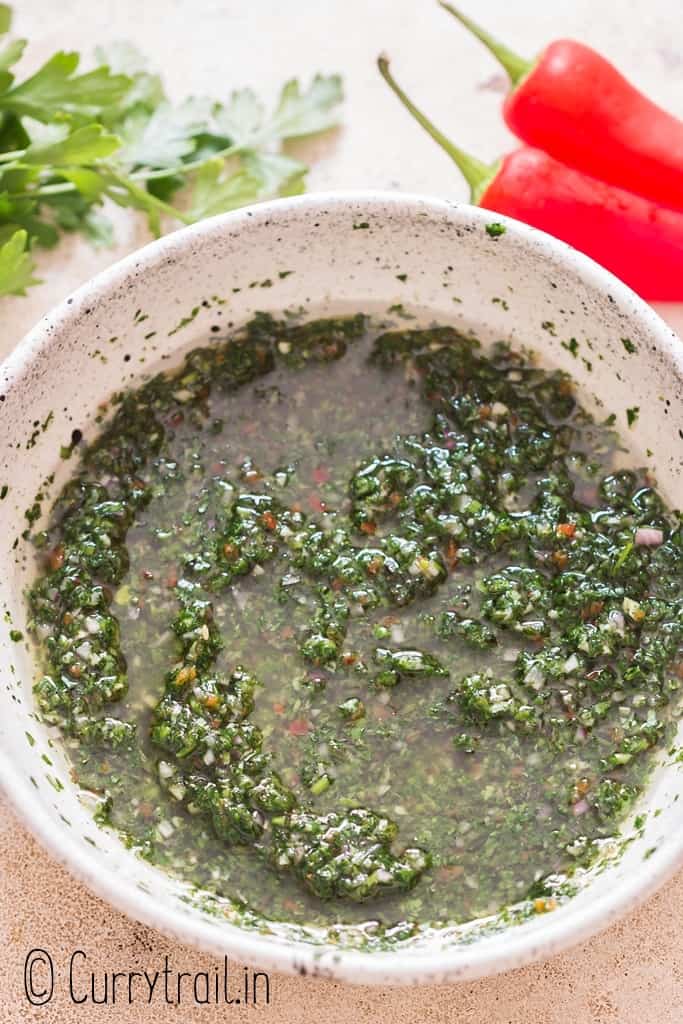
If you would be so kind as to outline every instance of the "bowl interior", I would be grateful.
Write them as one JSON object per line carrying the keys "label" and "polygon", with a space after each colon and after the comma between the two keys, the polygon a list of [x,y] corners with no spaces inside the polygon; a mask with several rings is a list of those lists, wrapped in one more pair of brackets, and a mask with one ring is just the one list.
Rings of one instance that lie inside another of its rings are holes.
{"label": "bowl interior", "polygon": [[[214,325],[224,334],[260,311],[296,310],[310,316],[362,311],[381,315],[398,302],[422,319],[473,329],[483,341],[502,337],[537,351],[544,365],[563,368],[575,376],[583,404],[603,415],[613,412],[634,463],[650,466],[670,504],[683,505],[681,465],[683,359],[673,335],[649,309],[613,278],[560,243],[509,221],[505,233],[491,237],[485,229],[491,215],[472,208],[412,197],[355,195],[286,200],[222,217],[171,236],[139,252],[91,282],[44,319],[0,370],[1,421],[0,486],[8,490],[0,505],[0,597],[3,615],[0,631],[0,770],[7,792],[52,852],[102,895],[126,911],[186,941],[280,970],[304,969],[354,981],[430,981],[489,973],[553,952],[608,922],[672,871],[683,851],[683,782],[673,756],[659,768],[637,812],[654,811],[620,858],[593,876],[574,899],[554,913],[472,942],[462,928],[436,934],[405,953],[373,954],[339,950],[274,928],[271,935],[245,931],[187,901],[187,889],[124,849],[116,836],[97,828],[92,819],[92,803],[71,784],[55,733],[35,719],[31,690],[37,669],[27,644],[10,640],[10,630],[25,630],[24,591],[34,572],[33,555],[22,535],[27,526],[26,511],[39,503],[43,515],[74,465],[59,456],[75,428],[92,437],[96,408],[115,391],[179,361],[186,349],[207,341]],[[641,412],[630,430],[626,410],[635,407]]]}

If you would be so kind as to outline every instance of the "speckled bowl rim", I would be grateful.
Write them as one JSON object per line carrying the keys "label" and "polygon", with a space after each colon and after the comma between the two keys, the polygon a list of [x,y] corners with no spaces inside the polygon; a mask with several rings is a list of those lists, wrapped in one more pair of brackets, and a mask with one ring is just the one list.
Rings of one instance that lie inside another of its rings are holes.
{"label": "speckled bowl rim", "polygon": [[[24,822],[52,856],[97,895],[117,909],[176,940],[214,954],[227,955],[266,969],[324,977],[350,983],[396,985],[436,983],[473,979],[517,968],[535,960],[546,959],[592,936],[643,901],[674,874],[683,862],[683,833],[677,842],[667,843],[617,887],[600,893],[589,906],[563,916],[547,915],[541,935],[512,926],[504,932],[505,944],[484,940],[465,945],[456,943],[446,948],[421,947],[387,952],[362,952],[268,936],[234,926],[217,929],[211,923],[179,913],[161,904],[125,878],[102,875],[95,854],[73,839],[67,829],[52,829],[33,799],[32,787],[0,748],[0,786]],[[337,209],[361,202],[385,215],[388,207],[401,214],[428,210],[435,215],[448,216],[459,210],[484,229],[491,215],[479,208],[417,194],[368,190],[319,192],[263,203],[206,220],[149,243],[92,278],[44,316],[14,350],[2,367],[12,376],[41,350],[50,346],[53,324],[68,321],[83,302],[117,290],[128,277],[153,269],[165,259],[205,238],[268,221],[275,211],[296,220],[297,214],[315,208]],[[560,241],[515,220],[496,215],[509,231],[527,247],[544,251],[580,276],[586,283],[627,306],[683,375],[683,348],[676,335],[647,304],[604,268]]]}

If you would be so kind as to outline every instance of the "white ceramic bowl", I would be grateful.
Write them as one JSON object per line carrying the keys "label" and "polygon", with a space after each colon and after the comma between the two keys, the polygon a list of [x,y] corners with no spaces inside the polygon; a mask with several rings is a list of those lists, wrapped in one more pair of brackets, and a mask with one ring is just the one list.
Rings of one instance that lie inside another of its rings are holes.
{"label": "white ceramic bowl", "polygon": [[[47,475],[58,471],[52,494],[73,466],[59,460],[59,448],[77,427],[92,435],[92,416],[98,404],[119,389],[208,337],[211,325],[243,324],[255,311],[302,307],[312,315],[357,311],[381,313],[397,302],[425,317],[475,328],[483,340],[501,336],[537,349],[545,363],[573,373],[585,404],[615,412],[636,461],[654,467],[661,489],[673,505],[683,505],[681,478],[683,347],[649,307],[604,270],[565,245],[520,224],[503,220],[507,232],[495,239],[484,230],[492,215],[471,207],[406,195],[354,193],[310,196],[274,202],[213,219],[155,242],[96,277],[41,321],[0,370],[0,484],[10,488],[0,507],[0,612],[0,776],[8,796],[50,852],[97,893],[125,912],[183,941],[271,969],[325,975],[352,982],[397,983],[436,982],[493,973],[550,955],[603,927],[664,881],[683,859],[683,781],[677,764],[661,765],[640,808],[658,809],[619,860],[599,873],[565,907],[469,944],[457,930],[434,937],[427,945],[397,952],[367,954],[239,929],[183,903],[183,886],[126,851],[115,835],[97,829],[77,789],[71,783],[57,744],[48,748],[53,767],[43,761],[52,732],[35,721],[31,688],[36,669],[26,645],[10,642],[6,611],[15,628],[24,629],[23,591],[33,570],[24,542],[13,543],[26,527],[24,514]],[[637,405],[641,411],[635,427],[628,431],[624,410]],[[573,337],[579,342],[579,359],[560,343]],[[630,355],[620,339],[627,337],[637,348]]]}

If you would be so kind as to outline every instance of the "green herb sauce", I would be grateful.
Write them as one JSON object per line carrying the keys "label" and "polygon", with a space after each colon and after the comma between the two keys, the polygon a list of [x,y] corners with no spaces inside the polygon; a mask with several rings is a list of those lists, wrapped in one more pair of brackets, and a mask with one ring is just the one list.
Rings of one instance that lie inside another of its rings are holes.
{"label": "green herb sauce", "polygon": [[42,718],[61,727],[77,782],[102,796],[98,816],[152,862],[237,906],[245,920],[351,927],[389,942],[412,935],[420,925],[470,921],[526,900],[535,911],[552,910],[561,882],[591,861],[618,828],[672,731],[681,679],[683,530],[643,473],[623,469],[616,433],[594,423],[576,402],[570,378],[538,368],[501,343],[488,354],[452,328],[381,332],[363,316],[298,324],[261,315],[234,336],[190,353],[181,369],[116,397],[113,419],[89,448],[55,506],[39,577],[29,595],[33,631],[41,641],[45,673],[35,687]]}

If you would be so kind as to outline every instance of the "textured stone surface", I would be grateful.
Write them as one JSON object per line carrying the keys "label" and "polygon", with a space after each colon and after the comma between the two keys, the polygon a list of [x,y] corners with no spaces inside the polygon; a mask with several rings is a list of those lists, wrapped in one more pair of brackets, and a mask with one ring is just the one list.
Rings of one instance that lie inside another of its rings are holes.
{"label": "textured stone surface", "polygon": [[[89,51],[102,40],[126,38],[138,44],[163,71],[174,95],[205,92],[218,96],[239,85],[252,84],[270,98],[285,77],[340,70],[348,83],[344,128],[333,137],[310,144],[308,152],[319,157],[308,184],[313,189],[357,187],[393,188],[465,198],[464,188],[448,159],[413,125],[377,77],[373,58],[385,48],[406,86],[454,138],[484,159],[493,159],[511,143],[499,117],[502,82],[492,61],[429,0],[250,0],[119,0],[111,2],[24,0],[16,27],[32,41],[25,67],[31,67],[60,47]],[[104,971],[161,970],[166,954],[177,971],[211,970],[213,958],[178,946],[114,911],[95,898],[46,856],[3,801],[0,805],[0,1024],[101,1022],[214,1022],[259,1011],[275,1022],[323,1021],[480,1022],[491,1024],[666,1024],[683,1019],[683,873],[638,911],[598,937],[560,957],[492,979],[441,988],[378,990],[272,976],[270,1007],[166,1006],[156,998],[149,1008],[141,997],[132,1005],[71,1005],[66,974],[70,953],[83,948],[98,979]],[[591,0],[516,0],[469,0],[466,7],[520,52],[531,54],[556,34],[581,37],[609,55],[652,95],[683,116],[683,53],[678,0],[630,0],[624,4],[596,4]],[[75,237],[40,262],[44,283],[25,299],[2,300],[1,358],[51,305],[112,260],[147,240],[144,226],[135,217],[117,216],[117,249],[95,251]],[[31,1010],[23,994],[24,958],[37,945],[50,951],[59,975],[51,1005]],[[664,313],[679,330],[683,325],[683,308],[669,307]]]}

